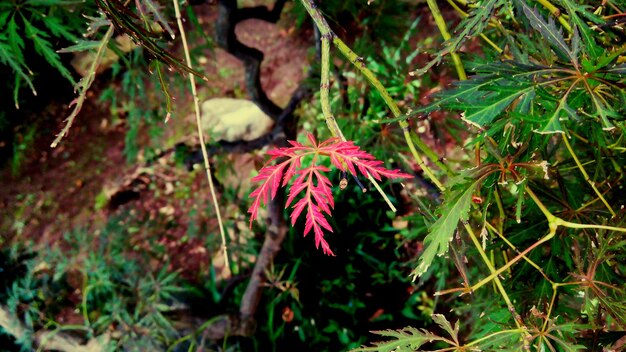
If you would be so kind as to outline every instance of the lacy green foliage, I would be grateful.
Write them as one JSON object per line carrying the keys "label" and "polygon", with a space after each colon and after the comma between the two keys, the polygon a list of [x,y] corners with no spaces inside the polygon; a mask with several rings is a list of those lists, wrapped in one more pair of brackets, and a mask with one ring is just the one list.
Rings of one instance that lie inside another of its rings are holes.
{"label": "lacy green foliage", "polygon": [[[623,271],[616,266],[623,256],[626,243],[623,237],[625,220],[622,182],[625,163],[624,118],[626,100],[624,50],[618,43],[622,34],[612,28],[625,9],[623,3],[610,2],[611,10],[592,4],[569,1],[532,3],[520,1],[484,1],[463,9],[469,13],[457,28],[455,37],[445,43],[435,58],[422,72],[446,58],[445,54],[458,50],[473,37],[481,41],[484,57],[463,61],[471,76],[436,94],[430,104],[416,109],[423,117],[436,111],[459,112],[462,120],[470,126],[468,147],[474,149],[469,162],[449,163],[455,169],[464,169],[448,181],[437,216],[423,241],[424,248],[414,272],[417,277],[432,275],[427,267],[449,252],[464,282],[462,287],[444,290],[439,294],[471,293],[471,306],[452,308],[461,318],[461,342],[449,350],[536,350],[569,351],[612,346],[619,337],[603,333],[624,329],[625,305],[620,297],[626,289]],[[365,350],[380,351],[425,347],[409,345],[428,335],[417,328],[386,332],[385,341]],[[598,343],[587,339],[592,334]],[[437,344],[432,350],[447,347]],[[486,289],[487,283],[497,290]]]}
{"label": "lacy green foliage", "polygon": [[428,234],[424,239],[425,250],[420,256],[418,265],[414,270],[412,274],[415,278],[424,274],[429,268],[436,256],[442,256],[448,252],[449,244],[457,228],[459,221],[466,222],[468,218],[470,207],[472,203],[472,196],[481,182],[480,178],[476,179],[465,176],[460,176],[451,180],[449,190],[444,197],[444,203],[438,210],[440,216],[431,226]]}
{"label": "lacy green foliage", "polygon": [[[422,348],[426,345],[431,345],[429,351],[455,351],[460,352],[469,350],[490,351],[514,351],[527,350],[530,345],[541,346],[547,350],[553,351],[576,352],[586,349],[585,346],[571,342],[573,334],[583,329],[588,329],[588,325],[569,323],[558,324],[550,318],[548,325],[544,328],[533,326],[529,329],[530,336],[527,341],[523,341],[522,337],[525,331],[521,329],[513,329],[505,330],[500,326],[496,327],[496,332],[477,339],[467,344],[461,343],[459,337],[460,325],[458,320],[453,327],[444,315],[433,314],[432,319],[447,336],[443,337],[436,333],[425,330],[408,327],[398,330],[373,331],[373,332],[387,340],[375,343],[370,347],[362,347],[350,350],[356,352],[360,351],[397,352],[428,351]],[[538,323],[542,323],[541,319],[536,319]],[[541,313],[535,311],[539,316]]]}
{"label": "lacy green foliage", "polygon": [[423,75],[434,66],[441,63],[445,56],[458,51],[463,43],[464,43],[470,38],[477,35],[483,31],[489,23],[490,18],[495,14],[497,10],[505,4],[507,4],[507,0],[487,0],[481,2],[479,6],[473,7],[467,17],[459,23],[453,33],[453,37],[442,44],[443,48],[435,54],[435,58],[423,67],[412,71],[412,75]]}
{"label": "lacy green foliage", "polygon": [[[408,327],[401,330],[374,331],[375,334],[393,339],[385,342],[376,343],[374,347],[364,347],[355,349],[351,351],[372,351],[391,352],[395,351],[400,352],[408,352],[420,350],[423,345],[441,342],[454,347],[459,347],[459,341],[458,337],[459,329],[459,320],[453,326],[446,320],[445,316],[438,314],[433,314],[432,318],[434,322],[450,336],[450,338],[445,338],[425,330],[419,330],[414,328]],[[453,347],[453,351],[460,350]]]}
{"label": "lacy green foliage", "polygon": [[61,0],[53,0],[45,1],[29,0],[15,2],[4,1],[0,3],[0,63],[9,67],[13,73],[13,79],[9,80],[14,88],[13,98],[16,106],[19,106],[19,92],[25,83],[36,96],[35,77],[37,72],[33,72],[30,67],[34,60],[30,57],[31,49],[70,82],[74,84],[74,78],[62,61],[55,46],[59,40],[70,42],[77,40],[84,27],[84,20],[73,14],[76,12],[89,13],[94,10],[88,4]]}
{"label": "lacy green foliage", "polygon": [[[128,123],[128,131],[125,136],[125,147],[124,151],[128,161],[134,161],[140,153],[138,139],[141,128],[147,127],[149,136],[154,140],[162,134],[162,127],[158,125],[163,121],[168,121],[173,111],[173,96],[172,91],[179,92],[187,88],[184,80],[174,80],[164,72],[168,68],[195,75],[205,81],[208,79],[200,72],[191,68],[165,49],[163,42],[163,31],[167,33],[172,40],[176,35],[170,24],[172,14],[157,2],[150,0],[137,1],[134,8],[125,6],[119,1],[102,0],[96,2],[106,17],[106,21],[113,24],[117,30],[129,36],[139,47],[126,55],[113,65],[113,77],[121,79],[121,87],[124,94],[119,97],[116,91],[117,87],[111,86],[105,89],[100,98],[111,103],[111,111],[114,116],[125,115]],[[212,40],[206,36],[195,14],[189,10],[188,15],[190,20],[196,27],[190,33],[190,40],[203,39],[206,43],[197,47],[212,50]],[[159,97],[146,92],[152,92],[154,86],[159,87],[165,101],[165,105],[158,105]],[[149,146],[145,151],[149,159],[155,151]],[[153,61],[148,64],[149,59]]]}
{"label": "lacy green foliage", "polygon": [[[343,37],[350,30],[356,32],[360,32],[367,37],[367,42],[376,43],[396,36],[403,28],[406,24],[406,13],[411,7],[404,1],[397,0],[383,1],[373,1],[364,6],[363,2],[351,0],[349,1],[338,1],[316,2],[316,6],[320,6],[325,16],[327,16],[332,28],[339,27],[338,31]],[[300,27],[310,18],[304,8],[298,5],[289,8],[289,14],[294,20],[297,26]],[[367,55],[376,52],[376,46],[369,45]]]}
{"label": "lacy green foliage", "polygon": [[[78,114],[86,98],[86,94],[95,78],[97,70],[108,46],[113,32],[113,27],[128,36],[151,57],[155,59],[150,66],[150,72],[156,72],[159,86],[165,99],[165,107],[166,113],[163,120],[168,121],[172,112],[172,97],[169,90],[169,86],[164,74],[164,65],[171,69],[175,69],[195,75],[206,81],[207,77],[183,63],[159,45],[157,41],[162,38],[159,29],[167,31],[172,39],[176,38],[175,34],[163,16],[161,7],[156,3],[150,0],[137,1],[135,11],[118,1],[101,1],[96,2],[105,17],[93,19],[85,36],[93,36],[98,29],[103,26],[110,27],[105,35],[98,41],[80,40],[74,45],[60,51],[65,52],[73,52],[85,50],[97,49],[95,58],[86,75],[75,86],[78,96],[71,104],[74,108],[66,120],[66,125],[52,143],[52,147],[56,147],[60,141],[68,132],[75,118]],[[135,104],[137,95],[133,93],[138,89],[143,90],[147,80],[144,76],[147,70],[143,67],[146,61],[143,56],[137,56],[135,50],[132,62],[126,61],[127,71],[135,72],[125,77],[131,77],[130,81],[125,79],[123,85],[130,91],[131,105]],[[155,115],[155,111],[151,109],[146,113],[132,106],[129,113],[130,129],[126,136],[126,146],[125,150],[129,160],[133,160],[137,155],[137,135],[142,117]],[[160,133],[154,127],[150,132],[152,137]],[[112,46],[118,55],[122,55],[116,47]],[[140,98],[146,98],[141,93]],[[110,95],[105,92],[104,96]],[[192,20],[196,17],[191,16]]]}
{"label": "lacy green foliage", "polygon": [[[400,128],[390,122],[385,102],[377,91],[372,90],[368,82],[361,76],[355,73],[350,63],[344,63],[336,73],[335,88],[338,94],[331,102],[332,109],[339,114],[338,123],[347,139],[352,140],[358,140],[360,145],[367,149],[380,160],[396,160],[403,163],[405,159],[397,160],[397,153],[403,151],[405,147]],[[398,73],[409,71],[412,60],[420,53],[410,45],[411,39],[418,34],[422,23],[421,19],[417,17],[406,29],[403,36],[399,38],[391,37],[380,43],[380,51],[365,59],[368,66],[376,73],[378,78],[383,81],[390,95],[395,99],[399,101],[409,97],[416,97],[420,95],[421,81],[406,82],[406,78]],[[359,38],[354,44],[359,53],[371,50],[370,40],[366,38]],[[323,128],[319,128],[318,133],[326,133]],[[362,104],[358,103],[360,100],[364,100]],[[351,83],[347,84],[349,79]]]}

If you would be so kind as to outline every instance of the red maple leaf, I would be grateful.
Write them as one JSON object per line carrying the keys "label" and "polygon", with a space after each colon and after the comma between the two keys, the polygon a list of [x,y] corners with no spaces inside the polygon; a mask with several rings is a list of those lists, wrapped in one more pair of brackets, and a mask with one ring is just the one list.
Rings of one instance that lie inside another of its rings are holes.
{"label": "red maple leaf", "polygon": [[[377,160],[370,154],[362,150],[351,141],[344,142],[337,138],[332,138],[318,144],[312,134],[307,135],[312,146],[307,146],[294,141],[289,141],[290,147],[277,148],[269,151],[270,158],[252,181],[261,183],[249,196],[254,200],[248,211],[250,215],[250,227],[258,215],[258,211],[261,205],[265,205],[269,200],[274,198],[279,187],[284,187],[294,178],[286,203],[286,207],[292,204],[296,197],[302,193],[302,198],[293,204],[290,218],[293,226],[304,211],[305,213],[305,222],[304,237],[313,230],[317,249],[321,246],[324,253],[328,255],[334,255],[327,242],[324,238],[324,229],[332,233],[332,228],[326,218],[325,214],[332,216],[332,210],[334,206],[334,200],[331,189],[332,184],[325,174],[329,169],[316,163],[321,156],[329,157],[332,165],[355,176],[359,173],[366,177],[370,175],[377,180],[381,180],[381,176],[389,178],[409,178],[413,176],[397,170],[389,170],[383,167],[382,162]],[[301,168],[301,159],[310,154],[313,158],[310,166]],[[275,165],[271,165],[273,161],[280,158],[285,158]]]}

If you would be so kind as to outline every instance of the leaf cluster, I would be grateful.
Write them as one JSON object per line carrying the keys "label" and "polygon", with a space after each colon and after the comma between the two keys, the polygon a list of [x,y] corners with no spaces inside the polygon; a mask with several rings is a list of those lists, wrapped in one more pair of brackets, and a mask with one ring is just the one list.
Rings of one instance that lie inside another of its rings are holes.
{"label": "leaf cluster", "polygon": [[[616,298],[624,292],[623,271],[606,269],[615,265],[612,256],[620,251],[606,253],[607,248],[623,248],[624,213],[616,210],[625,205],[616,186],[623,181],[626,88],[624,79],[623,46],[617,45],[623,33],[608,29],[624,11],[624,4],[611,1],[606,9],[590,3],[565,0],[554,3],[517,1],[459,2],[458,12],[464,16],[452,39],[445,42],[433,61],[417,73],[424,74],[434,65],[444,61],[449,53],[464,51],[463,43],[482,42],[481,55],[463,56],[469,78],[437,92],[429,104],[415,109],[424,119],[435,112],[458,115],[470,131],[465,146],[471,156],[453,167],[461,170],[448,179],[436,219],[423,239],[424,248],[413,273],[416,277],[430,277],[432,263],[453,258],[463,282],[462,287],[442,291],[438,294],[471,293],[471,306],[458,305],[453,311],[469,324],[463,334],[467,339],[457,349],[578,351],[584,348],[599,348],[585,336],[599,334],[598,329],[623,330],[623,299]],[[384,341],[367,350],[421,349],[411,343],[427,337],[426,332],[415,329],[386,332]],[[493,284],[494,290],[484,289],[486,283]]]}
{"label": "leaf cluster", "polygon": [[56,50],[59,41],[66,42],[75,42],[81,35],[85,22],[74,13],[91,14],[95,9],[86,3],[61,0],[28,0],[26,1],[5,1],[0,3],[0,64],[8,66],[13,74],[12,80],[8,80],[13,87],[13,98],[15,105],[19,108],[19,91],[25,84],[36,96],[35,77],[36,73],[30,68],[34,61],[30,56],[34,53],[41,57],[52,67],[71,83],[75,83],[74,78]]}
{"label": "leaf cluster", "polygon": [[[181,291],[181,282],[176,272],[168,272],[167,265],[149,272],[145,271],[146,262],[151,259],[137,255],[129,251],[128,235],[119,218],[112,218],[100,232],[97,242],[92,245],[93,234],[80,228],[65,234],[64,241],[67,247],[62,250],[56,247],[27,262],[26,274],[14,281],[8,292],[6,303],[8,310],[22,321],[26,330],[19,342],[25,351],[33,344],[33,335],[40,330],[63,326],[63,322],[57,321],[61,317],[67,319],[68,312],[65,307],[76,308],[82,319],[82,323],[70,327],[88,339],[118,330],[107,343],[106,349],[129,348],[160,350],[169,345],[178,337],[178,333],[172,324],[171,313]],[[77,301],[72,296],[72,292],[77,290],[82,293]]]}

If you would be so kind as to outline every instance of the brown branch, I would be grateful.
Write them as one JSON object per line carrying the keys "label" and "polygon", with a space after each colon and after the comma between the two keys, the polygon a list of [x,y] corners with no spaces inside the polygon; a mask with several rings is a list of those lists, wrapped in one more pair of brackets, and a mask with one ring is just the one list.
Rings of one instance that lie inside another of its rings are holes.
{"label": "brown branch", "polygon": [[262,292],[262,284],[265,280],[264,273],[265,269],[271,264],[281,248],[282,243],[288,230],[283,214],[285,199],[285,188],[280,188],[275,197],[268,205],[268,209],[267,230],[264,242],[256,262],[249,282],[241,301],[240,310],[240,315],[243,321],[248,322],[254,321],[254,316],[261,298]]}
{"label": "brown branch", "polygon": [[[246,19],[255,18],[273,22],[277,21],[284,5],[285,0],[277,0],[271,12],[266,8],[238,9],[236,0],[220,0],[216,31],[218,44],[224,49],[244,62],[246,73],[246,86],[252,101],[265,113],[276,122],[274,128],[264,135],[249,141],[242,140],[233,142],[221,141],[208,146],[211,155],[227,152],[249,152],[270,145],[285,145],[288,139],[295,139],[297,132],[297,118],[293,113],[301,101],[312,94],[312,88],[303,83],[295,90],[286,108],[282,110],[267,97],[260,83],[260,66],[264,56],[261,51],[247,46],[238,41],[235,34],[235,27],[237,23]],[[275,258],[288,231],[288,227],[283,216],[285,197],[285,190],[281,187],[275,197],[268,205],[267,229],[264,242],[258,256],[240,306],[239,314],[227,314],[216,317],[214,321],[202,331],[202,337],[217,340],[230,336],[252,336],[256,328],[255,315],[262,296],[265,269]],[[190,156],[188,166],[194,165],[195,159],[193,152]],[[318,59],[320,50],[318,45],[316,51]],[[316,29],[315,34],[318,38],[320,34]]]}
{"label": "brown branch", "polygon": [[219,340],[229,336],[252,336],[256,329],[256,324],[255,315],[260,301],[262,297],[263,283],[265,282],[264,271],[274,259],[280,250],[283,241],[288,231],[288,227],[283,216],[283,211],[285,199],[285,193],[284,188],[280,188],[277,193],[275,198],[269,202],[268,207],[267,231],[265,237],[265,239],[251,274],[250,280],[241,301],[239,314],[221,315],[202,332],[202,336],[214,340]]}

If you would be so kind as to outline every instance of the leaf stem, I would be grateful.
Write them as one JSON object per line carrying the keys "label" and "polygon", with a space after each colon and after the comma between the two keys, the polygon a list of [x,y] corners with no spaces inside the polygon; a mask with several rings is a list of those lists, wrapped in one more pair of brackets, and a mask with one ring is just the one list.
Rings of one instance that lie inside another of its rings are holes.
{"label": "leaf stem", "polygon": [[[330,54],[330,41],[332,38],[333,43],[347,59],[357,67],[370,83],[374,86],[393,113],[395,117],[399,117],[401,114],[400,110],[380,81],[376,77],[373,72],[366,68],[360,57],[355,53],[340,39],[334,35],[325,19],[320,12],[313,0],[302,0],[300,1],[310,15],[321,34],[322,48],[321,58],[322,62],[320,93],[323,114],[327,124],[333,135],[340,138],[344,141],[346,140],[337,124],[330,108],[329,96]],[[417,152],[407,131],[405,130],[404,135],[413,155],[417,162],[438,187],[438,188],[443,189],[441,182],[436,178],[434,174],[422,160]],[[371,175],[368,175],[368,179],[381,194],[388,205],[395,213],[395,208]],[[408,128],[408,124],[405,120],[399,123],[404,129]],[[426,145],[422,143],[424,148],[429,149]],[[360,65],[355,64],[359,61]]]}
{"label": "leaf stem", "polygon": [[[479,241],[468,222],[464,222],[464,227],[477,250],[491,273],[488,277],[493,280],[497,288],[504,300],[509,310],[513,316],[516,326],[521,329],[524,329],[525,334],[529,334],[525,331],[527,330],[520,316],[516,313],[515,308],[498,276],[503,270],[496,270],[489,258],[483,249]],[[470,291],[474,291],[477,285],[473,285],[470,289]]]}
{"label": "leaf stem", "polygon": [[330,88],[330,40],[329,36],[333,35],[330,32],[324,33],[320,30],[322,32],[321,39],[321,73],[320,96],[322,111],[324,117],[328,128],[333,136],[339,138],[343,141],[347,141],[337,123],[330,106],[329,92]]}
{"label": "leaf stem", "polygon": [[[451,36],[448,31],[447,26],[437,4],[436,0],[427,0],[428,6],[440,32],[445,41],[450,40]],[[451,57],[460,80],[466,80],[467,76],[462,64],[461,60],[459,56],[456,52],[450,52]]]}
{"label": "leaf stem", "polygon": [[480,338],[473,340],[470,342],[464,345],[464,347],[468,347],[476,345],[479,345],[481,342],[492,339],[496,336],[504,334],[518,333],[523,334],[526,332],[524,329],[520,328],[516,329],[500,330],[484,336]]}
{"label": "leaf stem", "polygon": [[492,271],[491,274],[472,286],[470,290],[474,291],[493,280],[499,280],[497,276],[509,269],[514,264],[525,257],[529,252],[541,244],[553,238],[556,232],[556,226],[551,227],[549,233],[541,239],[520,253],[515,257],[501,267],[496,270]]}
{"label": "leaf stem", "polygon": [[[520,254],[519,250],[515,246],[499,231],[491,224],[489,222],[485,222],[486,226],[493,232],[501,239],[512,249],[517,253]],[[549,282],[554,286],[554,283],[545,273],[542,268],[525,255],[522,255],[522,257],[527,263],[533,267]]]}
{"label": "leaf stem", "polygon": [[[224,259],[225,270],[230,271],[230,267],[226,240],[226,236],[220,212],[219,205],[216,195],[211,173],[211,168],[205,143],[201,125],[200,109],[195,80],[195,76],[189,72],[189,80],[193,97],[196,122],[198,136],[204,163],[204,167],[211,194],[212,200],[216,213],[222,243]],[[178,0],[172,0],[174,7],[175,14],[180,34],[186,61],[189,68],[192,69],[192,64],[186,37],[186,34],[182,23]]]}
{"label": "leaf stem", "polygon": [[613,218],[617,215],[612,208],[606,200],[598,189],[593,181],[591,180],[584,167],[579,160],[574,151],[571,145],[568,140],[568,136],[562,135],[562,139],[565,145],[576,164],[577,165],[585,180],[591,187],[602,202],[607,208],[611,214]]}
{"label": "leaf stem", "polygon": [[553,16],[557,17],[558,20],[561,24],[567,31],[571,33],[572,29],[567,20],[561,13],[561,11],[548,0],[537,0],[540,4],[546,8]]}
{"label": "leaf stem", "polygon": [[[400,118],[402,114],[398,106],[381,82],[376,76],[365,64],[363,58],[359,56],[353,51],[339,38],[334,35],[333,42],[335,46],[350,63],[361,72],[367,80],[379,93],[391,111],[395,118]],[[430,159],[433,163],[443,165],[436,153],[431,149],[417,136],[411,135],[409,125],[406,120],[399,120],[398,122],[403,131],[403,135],[413,157],[419,166],[440,191],[443,191],[445,188],[435,175],[428,165],[426,165],[417,151],[415,145]],[[451,170],[445,167],[441,167],[447,172]]]}
{"label": "leaf stem", "polygon": [[66,124],[51,144],[50,148],[55,148],[68,133],[76,117],[80,111],[87,96],[87,93],[93,82],[95,81],[96,71],[102,60],[109,42],[114,32],[114,26],[111,24],[103,37],[96,53],[95,57],[90,66],[88,71],[88,75],[82,78],[75,86],[75,88],[79,93],[78,97],[70,103],[70,106],[75,105],[69,116],[65,120]]}
{"label": "leaf stem", "polygon": [[[337,123],[330,106],[329,92],[330,88],[330,39],[333,35],[324,19],[320,16],[323,23],[323,29],[319,28],[321,35],[321,73],[320,96],[322,111],[324,117],[327,125],[333,136],[339,138],[343,141],[346,141],[346,139]],[[390,200],[372,176],[368,174],[367,177],[381,195],[387,204],[393,212],[396,212],[397,210]],[[315,19],[311,13],[311,16]]]}
{"label": "leaf stem", "polygon": [[[580,224],[569,222],[557,217],[550,212],[529,187],[525,187],[527,193],[544,214],[548,220],[549,230],[548,234],[519,254],[510,261],[482,280],[472,286],[470,290],[474,291],[484,285],[493,279],[497,279],[497,276],[506,270],[518,261],[524,258],[526,254],[541,244],[546,242],[554,237],[559,226],[581,229],[601,229],[611,231],[626,232],[626,228],[622,228],[602,225],[588,224]],[[476,241],[477,248],[481,251],[480,245]],[[486,264],[490,267],[490,262]]]}

